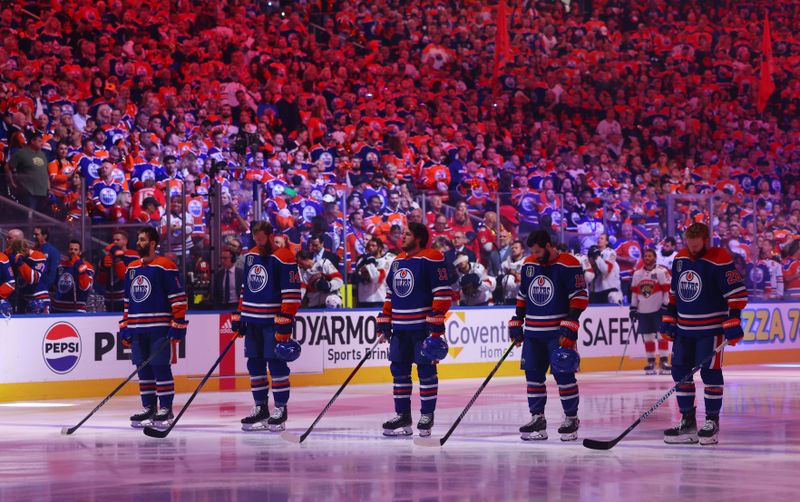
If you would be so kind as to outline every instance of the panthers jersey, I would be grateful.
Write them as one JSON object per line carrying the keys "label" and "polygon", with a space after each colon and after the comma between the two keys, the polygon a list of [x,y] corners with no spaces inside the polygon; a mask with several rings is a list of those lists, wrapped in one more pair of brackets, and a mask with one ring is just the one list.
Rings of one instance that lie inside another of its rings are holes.
{"label": "panthers jersey", "polygon": [[631,290],[631,308],[636,308],[641,313],[655,313],[668,304],[669,299],[670,281],[669,272],[663,267],[656,265],[651,271],[644,268],[636,270],[633,275]]}
{"label": "panthers jersey", "polygon": [[62,260],[57,269],[57,278],[55,296],[52,302],[53,309],[62,312],[86,312],[87,299],[94,280],[94,268],[89,263],[78,258],[66,260]]}
{"label": "panthers jersey", "polygon": [[187,307],[187,297],[180,280],[177,265],[171,260],[159,256],[149,263],[138,260],[131,263],[125,275],[125,293],[123,319],[120,327],[127,328],[135,333],[148,331],[154,328],[165,328],[170,326],[172,320],[185,318],[185,314]]}
{"label": "panthers jersey", "polygon": [[427,316],[433,312],[444,315],[448,312],[452,301],[452,293],[443,254],[439,250],[424,249],[411,256],[402,251],[391,265],[386,279],[387,291],[382,313],[391,317],[393,331],[413,331],[425,329]]}
{"label": "panthers jersey", "polygon": [[544,265],[531,256],[526,259],[521,271],[521,282],[517,300],[517,310],[525,309],[525,320],[524,335],[529,338],[541,338],[559,335],[560,322],[566,319],[570,310],[585,310],[588,305],[588,294],[583,267],[578,259],[567,253],[561,253]]}
{"label": "panthers jersey", "polygon": [[239,307],[242,321],[255,324],[268,325],[273,324],[276,314],[283,313],[291,316],[295,315],[299,307],[301,299],[301,282],[294,254],[288,248],[278,248],[269,255],[263,257],[256,246],[246,253],[244,257],[244,274]]}
{"label": "panthers jersey", "polygon": [[669,302],[676,307],[678,330],[680,335],[692,337],[717,336],[723,334],[722,323],[727,319],[730,309],[741,310],[747,305],[748,294],[741,275],[734,267],[730,253],[722,248],[713,247],[697,258],[692,258],[685,248],[679,252],[673,263]]}

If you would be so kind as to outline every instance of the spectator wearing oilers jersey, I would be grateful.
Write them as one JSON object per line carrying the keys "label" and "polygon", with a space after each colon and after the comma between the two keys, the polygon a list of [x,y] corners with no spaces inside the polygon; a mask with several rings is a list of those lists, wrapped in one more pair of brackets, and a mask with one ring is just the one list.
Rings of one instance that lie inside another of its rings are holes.
{"label": "spectator wearing oilers jersey", "polygon": [[783,266],[783,270],[785,289],[785,298],[791,300],[800,300],[800,239],[795,239],[789,245],[787,249],[787,256]]}
{"label": "spectator wearing oilers jersey", "polygon": [[412,434],[411,399],[412,386],[411,365],[416,364],[420,385],[421,417],[417,425],[420,436],[429,436],[434,423],[434,415],[438,393],[438,379],[436,362],[446,356],[447,346],[443,338],[445,317],[451,306],[452,296],[445,259],[441,252],[427,247],[429,235],[426,227],[418,223],[409,223],[403,234],[402,251],[391,265],[386,279],[387,293],[383,308],[377,319],[377,331],[390,345],[389,351],[390,369],[393,379],[393,391],[396,416],[383,424],[383,434],[389,436]]}
{"label": "spectator wearing oilers jersey", "polygon": [[[686,247],[679,252],[673,263],[668,311],[662,318],[661,332],[663,337],[673,340],[672,361],[672,373],[675,383],[684,378],[693,367],[705,359],[726,339],[729,346],[738,343],[744,335],[741,325],[741,313],[747,303],[748,294],[741,275],[735,268],[730,253],[723,248],[710,247],[709,227],[701,223],[692,223],[685,232]],[[665,431],[664,441],[670,444],[696,443],[713,444],[718,443],[719,421],[723,392],[722,351],[700,369],[704,386],[706,421],[698,432],[695,417],[695,386],[693,381],[678,386],[676,395],[682,418],[679,424]]]}
{"label": "spectator wearing oilers jersey", "polygon": [[[178,268],[174,261],[156,254],[159,238],[158,232],[151,227],[144,227],[137,233],[137,251],[140,257],[131,263],[125,275],[124,290],[125,294],[123,317],[120,323],[120,336],[124,344],[131,347],[132,363],[138,366],[157,351],[156,355],[149,364],[141,368],[138,373],[143,410],[130,418],[132,427],[152,426],[159,428],[167,428],[174,418],[172,407],[174,395],[174,383],[170,364],[177,363],[177,344],[185,339],[188,323],[185,319],[187,298],[179,277]],[[169,351],[162,346],[168,339]]]}
{"label": "spectator wearing oilers jersey", "polygon": [[6,252],[8,256],[15,276],[17,288],[16,312],[38,314],[49,313],[50,297],[45,280],[47,269],[47,256],[43,253],[32,248],[29,242],[25,240],[22,231],[18,229],[11,229],[8,234],[10,244]]}
{"label": "spectator wearing oilers jersey", "polygon": [[[521,367],[526,373],[528,406],[533,419],[519,429],[523,440],[546,440],[547,436],[544,412],[547,396],[545,384],[546,373],[550,365],[553,354],[558,348],[576,351],[580,316],[588,305],[588,294],[582,265],[574,256],[558,250],[547,231],[539,230],[529,234],[528,243],[531,253],[521,268],[521,282],[517,298],[516,313],[509,323],[509,332],[511,339],[523,345]],[[563,441],[577,440],[579,392],[574,372],[552,372],[558,387],[565,419],[558,431]]]}
{"label": "spectator wearing oilers jersey", "polygon": [[[290,395],[289,368],[286,361],[276,355],[276,345],[289,341],[292,335],[295,319],[301,300],[301,282],[294,254],[286,247],[276,248],[273,242],[273,227],[267,221],[259,221],[252,226],[252,236],[256,246],[244,254],[244,273],[238,312],[232,315],[232,329],[245,337],[245,351],[254,405],[251,415],[242,419],[242,428],[247,431],[264,430],[278,431],[283,430],[288,416],[287,405]],[[271,376],[275,409],[270,417],[268,406],[269,381],[267,375],[267,368]]]}
{"label": "spectator wearing oilers jersey", "polygon": [[10,314],[13,310],[10,299],[15,289],[15,280],[14,275],[9,258],[6,254],[0,252],[0,311],[3,315]]}
{"label": "spectator wearing oilers jersey", "polygon": [[116,230],[112,235],[112,241],[104,250],[105,254],[98,275],[98,282],[105,287],[106,310],[110,312],[120,312],[124,305],[123,301],[125,294],[125,274],[129,265],[139,258],[138,251],[128,248],[128,233],[123,230]]}
{"label": "spectator wearing oilers jersey", "polygon": [[85,313],[88,296],[94,281],[94,269],[91,264],[83,260],[81,256],[82,252],[81,243],[76,240],[70,240],[68,247],[68,257],[61,261],[57,269],[57,279],[55,293],[52,303],[52,312],[75,313]]}
{"label": "spectator wearing oilers jersey", "polygon": [[[630,317],[632,322],[636,322],[636,332],[643,338],[647,360],[645,374],[656,374],[655,364],[656,344],[661,317],[666,309],[669,297],[670,279],[668,270],[656,264],[657,257],[655,249],[646,249],[643,256],[644,266],[633,273],[631,289]],[[659,365],[659,371],[663,374],[669,374],[671,369],[668,363],[668,341],[664,339],[658,339],[658,349],[660,358]]]}

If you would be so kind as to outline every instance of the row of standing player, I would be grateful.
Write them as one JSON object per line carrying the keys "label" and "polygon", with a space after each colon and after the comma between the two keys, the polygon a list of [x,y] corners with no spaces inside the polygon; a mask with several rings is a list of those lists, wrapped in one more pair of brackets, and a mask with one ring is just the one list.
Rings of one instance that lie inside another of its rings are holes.
{"label": "row of standing player", "polygon": [[[509,337],[522,347],[521,367],[525,374],[531,421],[519,429],[524,440],[547,439],[545,375],[552,364],[565,418],[558,430],[562,440],[577,440],[579,392],[575,374],[579,360],[576,350],[580,316],[589,301],[581,262],[569,254],[559,252],[546,232],[533,232],[527,240],[532,255],[525,260],[516,312],[509,324]],[[411,435],[412,366],[416,364],[422,412],[417,427],[421,436],[431,435],[439,387],[436,365],[448,352],[442,334],[452,298],[443,254],[428,247],[428,232],[424,225],[410,223],[403,233],[403,252],[394,260],[386,277],[388,289],[385,304],[377,319],[377,330],[388,344],[396,416],[383,424],[384,436]],[[233,315],[233,329],[243,336],[254,404],[253,412],[242,420],[242,429],[283,431],[288,415],[290,361],[299,354],[299,346],[290,341],[303,287],[291,251],[272,247],[272,226],[261,221],[251,229],[256,246],[247,252],[239,311]],[[709,247],[708,227],[695,223],[686,232],[687,246],[674,260],[667,305],[658,330],[663,337],[674,341],[672,375],[677,383],[725,339],[732,345],[743,337],[740,319],[748,295],[727,251]],[[186,335],[185,297],[173,262],[154,255],[158,236],[144,228],[137,238],[137,250],[142,258],[131,264],[125,278],[125,312],[121,324],[123,341],[131,344],[134,364],[142,363],[165,337],[175,341]],[[676,393],[683,420],[664,434],[666,443],[716,443],[723,386],[720,354],[700,371],[705,386],[706,422],[699,432],[696,427],[693,383],[682,384]],[[140,371],[140,389],[144,410],[130,419],[134,426],[166,427],[171,423],[173,386],[167,353]],[[270,373],[275,410],[270,415],[268,397]]]}

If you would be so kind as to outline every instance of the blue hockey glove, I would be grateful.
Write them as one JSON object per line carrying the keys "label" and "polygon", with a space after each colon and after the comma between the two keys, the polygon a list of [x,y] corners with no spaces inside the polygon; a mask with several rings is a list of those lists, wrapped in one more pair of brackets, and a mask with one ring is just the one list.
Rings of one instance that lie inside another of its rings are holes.
{"label": "blue hockey glove", "polygon": [[520,346],[524,341],[524,320],[514,315],[508,324],[509,328],[509,336],[511,340],[515,342],[516,346]]}
{"label": "blue hockey glove", "polygon": [[169,339],[181,341],[185,339],[188,323],[189,322],[182,318],[180,319],[172,319],[168,333]]}

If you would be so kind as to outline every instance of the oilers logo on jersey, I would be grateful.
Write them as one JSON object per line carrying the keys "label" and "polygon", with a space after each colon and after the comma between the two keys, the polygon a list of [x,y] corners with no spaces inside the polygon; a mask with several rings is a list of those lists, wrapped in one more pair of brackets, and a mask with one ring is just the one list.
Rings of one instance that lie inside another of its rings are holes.
{"label": "oilers logo on jersey", "polygon": [[257,264],[249,269],[247,280],[248,282],[248,288],[255,293],[264,289],[268,282],[268,276],[266,268]]}
{"label": "oilers logo on jersey", "polygon": [[134,302],[138,303],[142,303],[150,296],[152,289],[150,281],[146,276],[140,275],[134,279],[131,288],[131,297]]}
{"label": "oilers logo on jersey", "polygon": [[67,293],[73,290],[75,283],[73,276],[70,273],[64,272],[59,277],[57,285],[58,291],[61,293]]}
{"label": "oilers logo on jersey", "polygon": [[689,270],[681,274],[678,281],[678,293],[682,301],[687,302],[691,302],[695,300],[700,296],[702,289],[702,282],[699,275],[693,271]]}
{"label": "oilers logo on jersey", "polygon": [[748,274],[750,280],[752,284],[761,284],[765,279],[765,274],[762,268],[758,266],[751,268]]}
{"label": "oilers logo on jersey", "polygon": [[117,192],[112,188],[107,187],[100,190],[99,197],[100,201],[103,205],[110,206],[115,204],[117,197]]}
{"label": "oilers logo on jersey", "polygon": [[545,306],[552,300],[554,292],[554,286],[550,278],[543,275],[539,275],[534,277],[530,284],[528,292],[531,302],[537,306]]}
{"label": "oilers logo on jersey", "polygon": [[408,297],[414,289],[414,278],[410,269],[406,268],[403,268],[396,271],[394,275],[393,288],[393,292],[395,296],[402,298]]}

